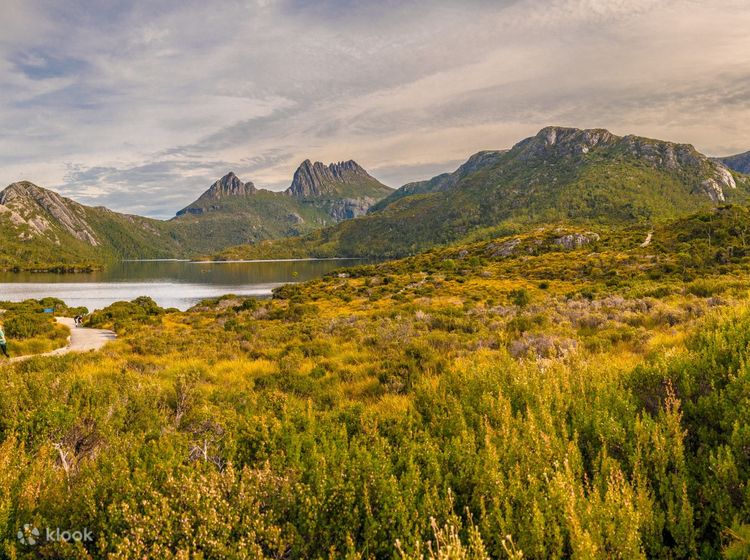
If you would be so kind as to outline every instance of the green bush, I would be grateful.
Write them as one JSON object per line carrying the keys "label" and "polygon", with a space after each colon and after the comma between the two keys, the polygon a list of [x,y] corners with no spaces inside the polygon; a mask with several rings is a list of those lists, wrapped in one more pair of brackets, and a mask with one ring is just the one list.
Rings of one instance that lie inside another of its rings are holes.
{"label": "green bush", "polygon": [[524,288],[519,288],[511,291],[509,295],[511,302],[515,305],[522,308],[527,306],[531,301],[531,296],[529,292]]}
{"label": "green bush", "polygon": [[97,311],[88,316],[86,322],[86,326],[99,328],[108,328],[113,327],[117,329],[121,328],[131,322],[142,323],[148,323],[163,314],[165,310],[159,307],[154,300],[148,297],[143,296],[128,302],[116,302],[105,308]]}
{"label": "green bush", "polygon": [[21,339],[26,339],[50,334],[54,331],[55,322],[53,318],[47,315],[37,313],[11,312],[7,312],[2,319],[6,335],[10,338]]}

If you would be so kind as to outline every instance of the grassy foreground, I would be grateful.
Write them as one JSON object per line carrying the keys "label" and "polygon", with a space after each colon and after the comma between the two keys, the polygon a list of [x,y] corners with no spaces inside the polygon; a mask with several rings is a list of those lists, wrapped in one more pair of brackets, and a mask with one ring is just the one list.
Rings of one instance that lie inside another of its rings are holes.
{"label": "grassy foreground", "polygon": [[[640,248],[644,234],[547,228],[527,235],[438,250],[407,260],[347,270],[307,284],[286,286],[266,302],[227,296],[184,313],[163,311],[144,298],[94,313],[90,324],[115,327],[120,338],[100,353],[34,360],[0,369],[0,554],[9,558],[568,558],[747,558],[750,517],[750,312],[747,282],[749,261],[738,233],[747,221],[747,211],[731,208],[655,230],[651,244]],[[24,525],[91,530],[92,542],[21,544],[15,535]]]}

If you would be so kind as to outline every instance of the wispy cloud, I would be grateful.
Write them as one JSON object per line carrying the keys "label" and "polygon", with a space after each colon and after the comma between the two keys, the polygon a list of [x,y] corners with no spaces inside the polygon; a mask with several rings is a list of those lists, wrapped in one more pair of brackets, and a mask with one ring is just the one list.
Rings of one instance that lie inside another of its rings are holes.
{"label": "wispy cloud", "polygon": [[181,0],[97,2],[90,0],[4,0],[0,14],[0,184],[26,178],[87,202],[123,211],[168,216],[192,200],[216,178],[231,169],[261,187],[286,188],[296,165],[306,157],[328,161],[355,158],[392,186],[450,170],[476,150],[505,148],[547,124],[608,127],[619,133],[635,133],[689,142],[710,154],[750,150],[750,6],[739,0],[718,0],[709,4],[692,0],[470,0],[463,2],[424,0],[369,2],[362,0],[227,0],[216,3]]}

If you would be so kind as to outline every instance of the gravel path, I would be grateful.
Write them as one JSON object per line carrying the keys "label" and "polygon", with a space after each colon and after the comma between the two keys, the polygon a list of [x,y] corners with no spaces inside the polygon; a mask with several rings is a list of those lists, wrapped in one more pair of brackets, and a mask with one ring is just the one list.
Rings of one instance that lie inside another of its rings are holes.
{"label": "gravel path", "polygon": [[55,356],[62,355],[72,352],[85,352],[102,348],[109,341],[115,340],[116,335],[113,331],[102,329],[96,329],[80,327],[76,327],[73,319],[65,317],[56,317],[57,322],[69,327],[71,334],[68,346],[45,353],[39,354],[27,355],[11,358],[9,362],[15,362],[25,360],[37,356]]}

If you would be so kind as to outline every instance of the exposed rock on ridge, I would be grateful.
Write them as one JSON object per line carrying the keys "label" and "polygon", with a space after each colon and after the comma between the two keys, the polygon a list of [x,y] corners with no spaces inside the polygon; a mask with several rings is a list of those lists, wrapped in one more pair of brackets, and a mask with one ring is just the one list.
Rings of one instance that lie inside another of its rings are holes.
{"label": "exposed rock on ridge", "polygon": [[20,234],[26,239],[39,235],[47,235],[58,245],[60,240],[54,235],[52,223],[53,221],[74,237],[93,246],[98,246],[100,243],[87,222],[84,208],[79,204],[56,193],[25,181],[11,184],[0,193],[0,206],[5,208],[5,212],[10,212],[10,219],[16,226],[27,225],[29,232]]}
{"label": "exposed rock on ridge", "polygon": [[517,152],[520,161],[545,160],[551,157],[580,157],[602,147],[607,147],[621,151],[623,156],[630,155],[656,168],[662,168],[672,171],[691,173],[702,180],[695,191],[708,196],[714,203],[725,202],[725,189],[736,189],[736,183],[732,174],[721,161],[710,159],[696,150],[692,145],[653,140],[633,135],[620,137],[604,129],[591,129],[585,130],[553,126],[544,128],[536,135],[519,142],[511,152]]}
{"label": "exposed rock on ridge", "polygon": [[336,183],[348,183],[352,184],[364,180],[374,180],[362,167],[353,160],[325,165],[320,162],[312,163],[308,158],[299,166],[294,175],[292,183],[285,193],[289,195],[302,198],[318,197],[337,193]]}
{"label": "exposed rock on ridge", "polygon": [[187,214],[199,215],[218,208],[218,202],[231,197],[245,197],[253,194],[258,191],[252,182],[243,183],[233,172],[229,173],[217,181],[193,203],[187,207],[177,212],[177,216],[181,216]]}

